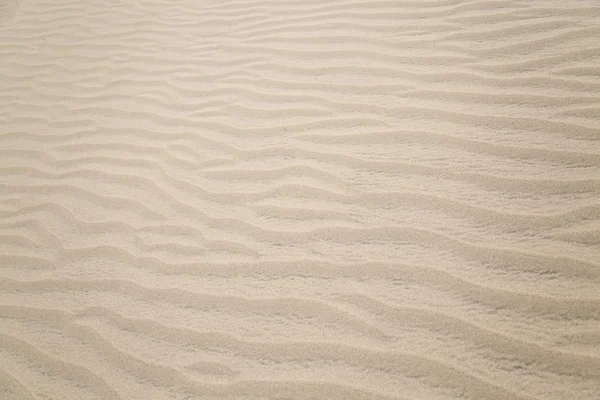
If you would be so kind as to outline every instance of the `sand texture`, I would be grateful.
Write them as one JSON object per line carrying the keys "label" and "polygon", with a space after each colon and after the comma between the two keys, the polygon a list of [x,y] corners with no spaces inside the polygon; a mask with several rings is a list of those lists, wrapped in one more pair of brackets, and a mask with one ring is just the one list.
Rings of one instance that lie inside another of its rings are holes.
{"label": "sand texture", "polygon": [[89,399],[332,400],[373,399],[600,400],[600,3],[595,0],[233,0],[13,0],[0,2],[0,399]]}

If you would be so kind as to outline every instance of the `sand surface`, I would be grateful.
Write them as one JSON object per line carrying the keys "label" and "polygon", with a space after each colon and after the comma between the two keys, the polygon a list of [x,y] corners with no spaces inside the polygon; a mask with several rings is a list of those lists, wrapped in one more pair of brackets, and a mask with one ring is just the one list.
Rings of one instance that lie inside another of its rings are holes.
{"label": "sand surface", "polygon": [[595,0],[464,0],[271,0],[267,1],[167,0],[3,0],[0,4],[0,399],[279,399],[387,399],[600,400],[600,4]]}

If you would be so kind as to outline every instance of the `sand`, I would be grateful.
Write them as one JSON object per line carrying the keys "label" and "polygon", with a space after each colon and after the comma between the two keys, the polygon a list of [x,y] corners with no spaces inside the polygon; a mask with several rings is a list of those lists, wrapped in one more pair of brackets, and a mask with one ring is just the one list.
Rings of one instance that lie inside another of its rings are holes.
{"label": "sand", "polygon": [[600,8],[596,0],[464,0],[333,0],[204,1],[198,0],[101,1],[5,0],[0,5],[0,399],[387,399],[596,400],[600,398]]}

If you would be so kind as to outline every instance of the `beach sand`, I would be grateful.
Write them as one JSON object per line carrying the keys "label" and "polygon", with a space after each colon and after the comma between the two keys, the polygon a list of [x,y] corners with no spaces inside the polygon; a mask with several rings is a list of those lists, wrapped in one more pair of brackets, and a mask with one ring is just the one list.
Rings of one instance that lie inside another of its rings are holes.
{"label": "beach sand", "polygon": [[435,0],[99,1],[5,0],[0,8],[0,399],[385,399],[596,400],[600,398],[600,7],[596,0]]}

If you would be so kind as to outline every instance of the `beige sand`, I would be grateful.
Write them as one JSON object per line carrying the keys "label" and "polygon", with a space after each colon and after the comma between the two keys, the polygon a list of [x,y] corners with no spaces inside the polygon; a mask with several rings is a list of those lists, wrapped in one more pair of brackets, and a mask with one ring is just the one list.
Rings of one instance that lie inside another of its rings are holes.
{"label": "beige sand", "polygon": [[0,399],[483,399],[596,400],[600,398],[600,7],[596,0],[485,0],[299,1],[108,0],[104,1],[3,0],[0,23]]}

